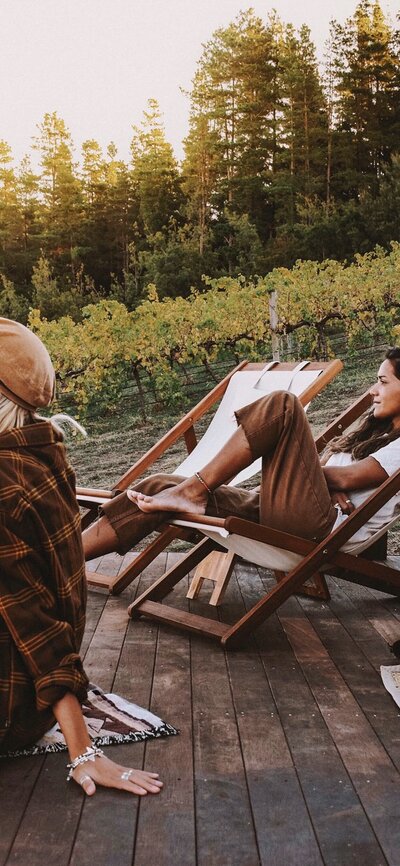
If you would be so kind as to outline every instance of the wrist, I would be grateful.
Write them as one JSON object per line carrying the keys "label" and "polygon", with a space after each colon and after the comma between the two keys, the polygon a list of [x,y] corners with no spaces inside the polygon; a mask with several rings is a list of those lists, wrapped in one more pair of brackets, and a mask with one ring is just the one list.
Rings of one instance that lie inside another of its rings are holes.
{"label": "wrist", "polygon": [[71,760],[71,763],[67,764],[67,767],[69,771],[67,777],[67,781],[70,781],[76,768],[89,762],[94,763],[97,757],[103,757],[104,753],[101,749],[95,746],[91,745],[86,747],[84,751]]}

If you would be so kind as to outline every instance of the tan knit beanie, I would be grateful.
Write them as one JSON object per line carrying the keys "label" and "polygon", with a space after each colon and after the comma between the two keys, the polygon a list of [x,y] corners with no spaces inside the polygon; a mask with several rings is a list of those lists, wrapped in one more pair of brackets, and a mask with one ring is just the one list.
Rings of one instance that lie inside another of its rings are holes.
{"label": "tan knit beanie", "polygon": [[55,372],[47,350],[39,338],[31,331],[20,323],[0,317],[0,392],[14,402],[26,409],[32,411],[50,404],[55,394]]}

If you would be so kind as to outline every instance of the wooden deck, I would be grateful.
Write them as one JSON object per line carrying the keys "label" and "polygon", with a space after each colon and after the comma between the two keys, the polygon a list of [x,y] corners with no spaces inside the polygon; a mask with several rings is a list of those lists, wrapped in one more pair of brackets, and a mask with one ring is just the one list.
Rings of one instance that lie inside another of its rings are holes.
{"label": "wooden deck", "polygon": [[[144,621],[128,623],[126,605],[166,566],[166,553],[120,598],[107,597],[102,591],[89,592],[88,621],[84,644],[85,666],[91,680],[149,707],[180,729],[180,736],[108,749],[123,762],[158,770],[166,785],[161,795],[140,800],[119,792],[99,790],[93,799],[85,799],[78,787],[65,782],[66,756],[62,754],[0,762],[0,866],[38,866],[46,861],[57,866],[303,866],[400,865],[400,711],[381,684],[379,665],[397,663],[384,638],[400,637],[400,601],[331,579],[331,603],[293,597],[262,627],[244,649],[227,655],[211,642]],[[224,603],[224,618],[233,617],[262,592],[268,573],[243,563],[237,565]],[[94,565],[115,574],[123,562],[116,554]],[[185,586],[173,593],[185,603]],[[169,564],[180,554],[168,553]],[[201,611],[205,603],[198,602],[192,607]]]}

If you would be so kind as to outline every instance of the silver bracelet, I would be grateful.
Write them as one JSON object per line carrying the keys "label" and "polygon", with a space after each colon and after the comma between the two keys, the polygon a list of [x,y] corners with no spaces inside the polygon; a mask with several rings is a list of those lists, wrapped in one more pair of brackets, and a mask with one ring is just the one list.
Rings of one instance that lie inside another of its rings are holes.
{"label": "silver bracelet", "polygon": [[95,746],[91,747],[87,746],[85,752],[77,756],[71,763],[67,764],[67,768],[70,770],[67,776],[67,781],[69,782],[76,767],[89,761],[95,762],[96,756],[104,756],[103,750]]}

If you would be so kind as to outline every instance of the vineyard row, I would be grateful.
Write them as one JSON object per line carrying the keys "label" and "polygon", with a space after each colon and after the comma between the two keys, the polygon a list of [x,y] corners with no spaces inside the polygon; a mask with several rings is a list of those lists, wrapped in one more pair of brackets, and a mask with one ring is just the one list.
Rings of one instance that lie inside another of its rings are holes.
{"label": "vineyard row", "polygon": [[[213,363],[226,359],[238,360],[242,358],[267,359],[277,349],[298,357],[326,358],[333,354],[332,337],[341,334],[349,352],[373,344],[376,338],[393,341],[399,319],[400,293],[400,244],[393,243],[390,252],[380,249],[357,258],[350,266],[333,260],[321,262],[299,261],[291,270],[279,267],[264,277],[205,279],[205,291],[193,291],[189,298],[159,299],[155,286],[148,286],[148,298],[131,313],[121,302],[106,300],[86,306],[82,321],[76,323],[67,315],[56,321],[43,320],[39,310],[31,310],[29,324],[45,342],[54,361],[59,382],[58,396],[74,404],[83,415],[94,405],[98,409],[112,409],[119,401],[122,391],[133,381],[136,385],[139,405],[144,413],[146,382],[156,401],[170,406],[182,403],[186,384],[191,384],[193,364],[203,366],[208,376],[213,379]],[[271,320],[271,296],[275,301]]]}

